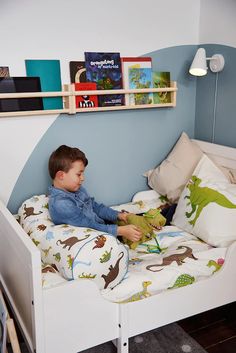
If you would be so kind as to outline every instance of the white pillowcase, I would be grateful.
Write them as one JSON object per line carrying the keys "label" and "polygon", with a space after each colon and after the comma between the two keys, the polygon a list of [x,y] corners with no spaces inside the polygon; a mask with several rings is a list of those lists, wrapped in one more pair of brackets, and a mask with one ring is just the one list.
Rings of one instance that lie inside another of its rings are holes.
{"label": "white pillowcase", "polygon": [[173,217],[172,224],[185,230],[193,234],[211,245],[219,247],[229,246],[232,242],[236,240],[236,185],[229,182],[227,178],[217,166],[205,155],[204,155],[196,167],[190,180],[185,187],[180,197],[175,213]]}

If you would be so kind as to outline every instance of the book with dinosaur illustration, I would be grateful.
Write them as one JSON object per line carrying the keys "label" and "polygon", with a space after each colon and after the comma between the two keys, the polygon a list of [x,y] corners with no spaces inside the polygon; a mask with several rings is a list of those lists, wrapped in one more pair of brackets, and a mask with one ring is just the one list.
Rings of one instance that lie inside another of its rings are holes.
{"label": "book with dinosaur illustration", "polygon": [[[152,72],[151,68],[129,68],[129,88],[132,89],[137,89],[152,88]],[[152,104],[153,102],[153,94],[152,92],[150,93],[138,93],[130,94],[129,97],[129,105],[135,105]]]}
{"label": "book with dinosaur illustration", "polygon": [[[121,57],[122,71],[123,88],[125,89],[129,89],[130,88],[129,75],[129,69],[132,68],[147,68],[152,69],[152,58],[150,57]],[[134,102],[134,96],[131,94],[125,94],[125,105],[129,105],[131,100],[131,103]]]}
{"label": "book with dinosaur illustration", "polygon": [[[92,82],[97,84],[97,90],[103,90],[122,89],[122,81],[121,66],[120,53],[93,52],[85,52],[85,60],[86,74],[87,82]],[[123,94],[115,94],[113,95],[103,95],[99,96],[99,106],[118,106],[123,104]]]}
{"label": "book with dinosaur illustration", "polygon": [[86,82],[86,73],[85,62],[83,61],[70,61],[69,63],[70,73],[70,77],[71,83],[84,82]]}
{"label": "book with dinosaur illustration", "polygon": [[[98,107],[98,96],[96,95],[82,95],[80,96],[76,96],[76,108],[89,108]],[[97,88],[96,83],[87,82],[81,83],[83,82],[79,82],[75,83],[75,90],[78,91],[80,90],[81,91],[96,90]]]}
{"label": "book with dinosaur illustration", "polygon": [[[155,72],[154,70],[153,75],[153,87],[155,88],[159,88],[170,87],[170,72]],[[156,92],[158,93],[153,93],[153,102],[154,104],[165,103],[171,103],[171,92]]]}

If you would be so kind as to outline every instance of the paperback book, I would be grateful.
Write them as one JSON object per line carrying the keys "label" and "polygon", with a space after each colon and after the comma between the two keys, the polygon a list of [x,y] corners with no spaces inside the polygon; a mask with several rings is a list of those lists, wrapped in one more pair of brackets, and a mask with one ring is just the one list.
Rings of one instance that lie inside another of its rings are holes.
{"label": "paperback book", "polygon": [[[152,72],[151,68],[129,68],[129,88],[131,89],[135,89],[152,88]],[[129,100],[129,104],[131,105],[135,105],[152,104],[153,102],[153,93],[136,93],[134,94],[130,94]]]}
{"label": "paperback book", "polygon": [[[32,59],[28,60],[25,60],[26,72],[28,77],[35,76],[40,78],[42,92],[50,92],[50,91],[54,92],[62,90],[61,78],[60,61],[58,60],[37,60]],[[45,110],[59,109],[63,109],[63,102],[61,97],[43,97],[43,105]]]}
{"label": "paperback book", "polygon": [[70,71],[70,75],[71,83],[84,82],[86,82],[86,73],[85,62],[83,61],[70,61],[69,65]]}
{"label": "paperback book", "polygon": [[[170,72],[153,72],[153,88],[159,88],[170,87]],[[171,92],[156,92],[158,93],[153,93],[153,102],[154,104],[167,103],[171,103]]]}
{"label": "paperback book", "polygon": [[[129,69],[132,68],[147,68],[152,69],[152,61],[151,57],[121,57],[122,69],[123,89],[128,89],[130,88],[129,75]],[[125,105],[129,105],[131,100],[131,103],[134,102],[134,95],[132,94],[125,94]]]}
{"label": "paperback book", "polygon": [[[89,108],[98,107],[98,96],[96,95],[82,95],[80,96],[76,96],[76,108]],[[97,90],[96,83],[92,83],[84,82],[86,83],[78,82],[76,83],[75,84],[75,90],[78,91]]]}
{"label": "paperback book", "polygon": [[[120,53],[91,52],[85,52],[85,60],[86,74],[87,82],[92,82],[96,83],[98,90],[103,90],[122,89],[122,81],[121,66]],[[118,106],[123,104],[123,94],[115,94],[113,95],[102,95],[98,97],[99,106]]]}

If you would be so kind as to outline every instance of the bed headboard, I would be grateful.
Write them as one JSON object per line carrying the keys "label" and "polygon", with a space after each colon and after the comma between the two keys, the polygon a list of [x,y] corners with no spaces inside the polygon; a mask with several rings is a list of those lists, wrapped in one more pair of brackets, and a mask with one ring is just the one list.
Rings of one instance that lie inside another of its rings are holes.
{"label": "bed headboard", "polygon": [[199,140],[194,139],[191,141],[193,141],[198,144],[202,151],[206,154],[214,161],[219,165],[228,168],[236,169],[236,149],[231,147],[215,144]]}

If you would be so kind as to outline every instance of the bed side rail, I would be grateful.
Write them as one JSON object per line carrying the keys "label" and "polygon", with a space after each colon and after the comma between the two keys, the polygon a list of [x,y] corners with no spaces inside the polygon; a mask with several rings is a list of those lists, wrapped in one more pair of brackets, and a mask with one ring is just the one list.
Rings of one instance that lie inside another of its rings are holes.
{"label": "bed side rail", "polygon": [[45,350],[39,345],[43,345],[42,308],[41,264],[40,255],[39,251],[21,227],[13,216],[0,200],[0,279],[3,289],[12,308],[19,325],[31,351],[43,352]]}

